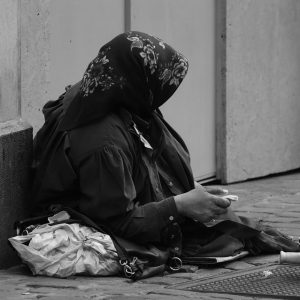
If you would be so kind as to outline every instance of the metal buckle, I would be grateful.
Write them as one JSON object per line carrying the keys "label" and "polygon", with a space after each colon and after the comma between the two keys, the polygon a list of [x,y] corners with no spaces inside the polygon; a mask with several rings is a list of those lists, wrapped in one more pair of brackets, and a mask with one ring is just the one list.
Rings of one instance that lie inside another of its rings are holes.
{"label": "metal buckle", "polygon": [[124,266],[128,264],[128,262],[125,258],[125,260],[120,259],[119,262],[121,266]]}
{"label": "metal buckle", "polygon": [[122,268],[124,268],[124,273],[127,279],[128,277],[129,279],[133,277],[135,275],[135,271],[133,271],[132,267],[128,265],[126,265]]}
{"label": "metal buckle", "polygon": [[179,257],[175,257],[175,256],[170,259],[170,263],[169,268],[173,271],[179,271],[181,269],[182,265],[182,261]]}
{"label": "metal buckle", "polygon": [[135,276],[136,272],[135,272],[133,267],[135,264],[137,260],[137,257],[133,257],[132,261],[130,262],[126,259],[124,260],[120,259],[119,262],[120,264],[123,268],[124,273],[126,278],[130,278],[129,279]]}

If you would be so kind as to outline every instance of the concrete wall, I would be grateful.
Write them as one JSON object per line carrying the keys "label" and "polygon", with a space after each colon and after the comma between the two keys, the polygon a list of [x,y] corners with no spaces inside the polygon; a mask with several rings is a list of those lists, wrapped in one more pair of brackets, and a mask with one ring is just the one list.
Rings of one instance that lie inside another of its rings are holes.
{"label": "concrete wall", "polygon": [[36,132],[43,122],[41,110],[46,101],[57,98],[67,85],[77,82],[82,76],[89,61],[94,58],[100,47],[114,36],[125,30],[139,30],[151,33],[164,39],[189,58],[190,64],[188,75],[179,89],[168,103],[163,106],[163,111],[167,119],[179,132],[184,138],[190,150],[194,174],[198,179],[210,177],[215,175],[215,102],[215,41],[214,37],[215,29],[215,8],[214,1],[208,0],[189,0],[186,6],[186,0],[88,0],[88,6],[85,0],[21,0],[21,31],[22,117],[29,120]]}
{"label": "concrete wall", "polygon": [[162,38],[175,48],[183,53],[189,59],[189,70],[187,75],[180,87],[168,102],[161,107],[162,111],[166,119],[181,135],[189,148],[194,176],[198,180],[214,177],[216,172],[215,145],[215,51],[215,1],[208,0],[131,0],[131,29],[138,30],[151,33]]}
{"label": "concrete wall", "polygon": [[22,116],[25,120],[29,120],[35,132],[40,128],[43,123],[42,107],[47,101],[57,99],[60,94],[64,92],[66,86],[75,83],[80,80],[89,62],[96,56],[100,46],[116,35],[123,31],[125,26],[124,13],[124,0],[88,0],[88,6],[86,1],[80,0],[20,0],[21,10],[21,72]]}
{"label": "concrete wall", "polygon": [[49,7],[51,0],[20,0],[20,29],[21,51],[21,114],[24,120],[28,120],[35,130],[43,124],[43,117],[41,110],[46,101],[50,100],[49,95],[49,89],[50,81],[49,77],[50,61],[49,53],[50,45],[49,20],[50,16]]}
{"label": "concrete wall", "polygon": [[10,1],[8,0],[0,0],[0,42],[0,123],[15,118],[19,113],[19,102],[20,96],[19,81],[20,77],[19,58],[20,54],[19,47],[19,21],[18,23],[19,15],[19,4],[17,0]]}
{"label": "concrete wall", "polygon": [[21,80],[20,57],[20,2],[17,0],[0,0],[0,97],[0,209],[1,213],[0,224],[0,268],[5,267],[17,262],[15,253],[9,247],[7,238],[15,234],[13,227],[15,220],[23,218],[27,215],[28,201],[29,177],[32,148],[32,127],[20,119],[21,105]]}
{"label": "concrete wall", "polygon": [[218,175],[225,182],[238,181],[293,169],[300,167],[300,49],[300,1],[296,0],[219,0],[218,5],[219,15],[217,36],[219,56],[218,67],[219,84],[218,97]]}

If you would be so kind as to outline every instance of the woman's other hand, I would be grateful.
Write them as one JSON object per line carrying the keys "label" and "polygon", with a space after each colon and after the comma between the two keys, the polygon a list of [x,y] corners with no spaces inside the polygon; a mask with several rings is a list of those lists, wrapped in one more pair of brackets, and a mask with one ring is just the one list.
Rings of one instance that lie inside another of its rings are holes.
{"label": "woman's other hand", "polygon": [[205,190],[207,192],[211,194],[224,196],[224,195],[228,194],[228,190],[226,189],[220,188],[222,187],[208,186],[203,186],[199,183],[196,181],[194,181],[195,187],[196,188],[201,188]]}
{"label": "woman's other hand", "polygon": [[226,213],[228,208],[232,202],[219,196],[209,193],[202,187],[196,187],[196,188],[186,193],[181,194],[174,197],[177,209],[179,213],[184,216],[195,220],[204,223],[208,222],[214,219],[218,218],[218,216]]}
{"label": "woman's other hand", "polygon": [[220,187],[206,186],[204,187],[207,192],[211,194],[224,196],[224,195],[228,194],[228,190],[224,189]]}

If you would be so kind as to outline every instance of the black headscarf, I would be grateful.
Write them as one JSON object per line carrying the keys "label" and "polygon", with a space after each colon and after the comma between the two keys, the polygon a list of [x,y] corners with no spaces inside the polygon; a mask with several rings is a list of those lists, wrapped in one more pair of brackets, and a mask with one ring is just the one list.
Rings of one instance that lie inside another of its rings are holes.
{"label": "black headscarf", "polygon": [[97,56],[88,66],[81,81],[79,90],[77,86],[76,96],[69,101],[65,101],[63,121],[60,125],[60,130],[67,130],[101,119],[116,108],[123,107],[142,118],[146,119],[150,117],[153,111],[159,107],[171,97],[182,81],[186,74],[188,69],[188,63],[186,58],[167,44],[155,37],[144,33],[131,31],[131,32],[120,34],[101,48]]}

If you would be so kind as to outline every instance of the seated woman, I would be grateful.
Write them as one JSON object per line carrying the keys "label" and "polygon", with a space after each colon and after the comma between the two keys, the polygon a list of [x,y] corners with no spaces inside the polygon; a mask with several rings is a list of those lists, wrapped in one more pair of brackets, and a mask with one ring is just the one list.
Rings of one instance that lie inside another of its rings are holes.
{"label": "seated woman", "polygon": [[[188,68],[188,63],[186,58],[163,41],[150,35],[139,32],[127,32],[119,35],[102,47],[96,57],[88,66],[81,81],[71,87],[55,101],[48,102],[44,107],[45,123],[36,136],[34,142],[34,168],[35,172],[33,189],[34,209],[36,214],[43,214],[58,205],[70,207],[91,218],[95,223],[107,225],[116,235],[141,244],[154,244],[168,247],[177,255],[217,255],[224,256],[233,254],[238,250],[246,248],[254,253],[265,251],[269,252],[289,249],[298,250],[297,245],[287,241],[270,245],[266,236],[261,238],[262,226],[245,218],[239,218],[230,209],[230,201],[217,195],[221,191],[217,189],[208,192],[202,185],[195,186],[187,148],[182,139],[164,119],[159,109],[174,93],[186,75]],[[254,243],[252,239],[260,237],[260,243]],[[223,220],[232,221],[224,225]]]}

